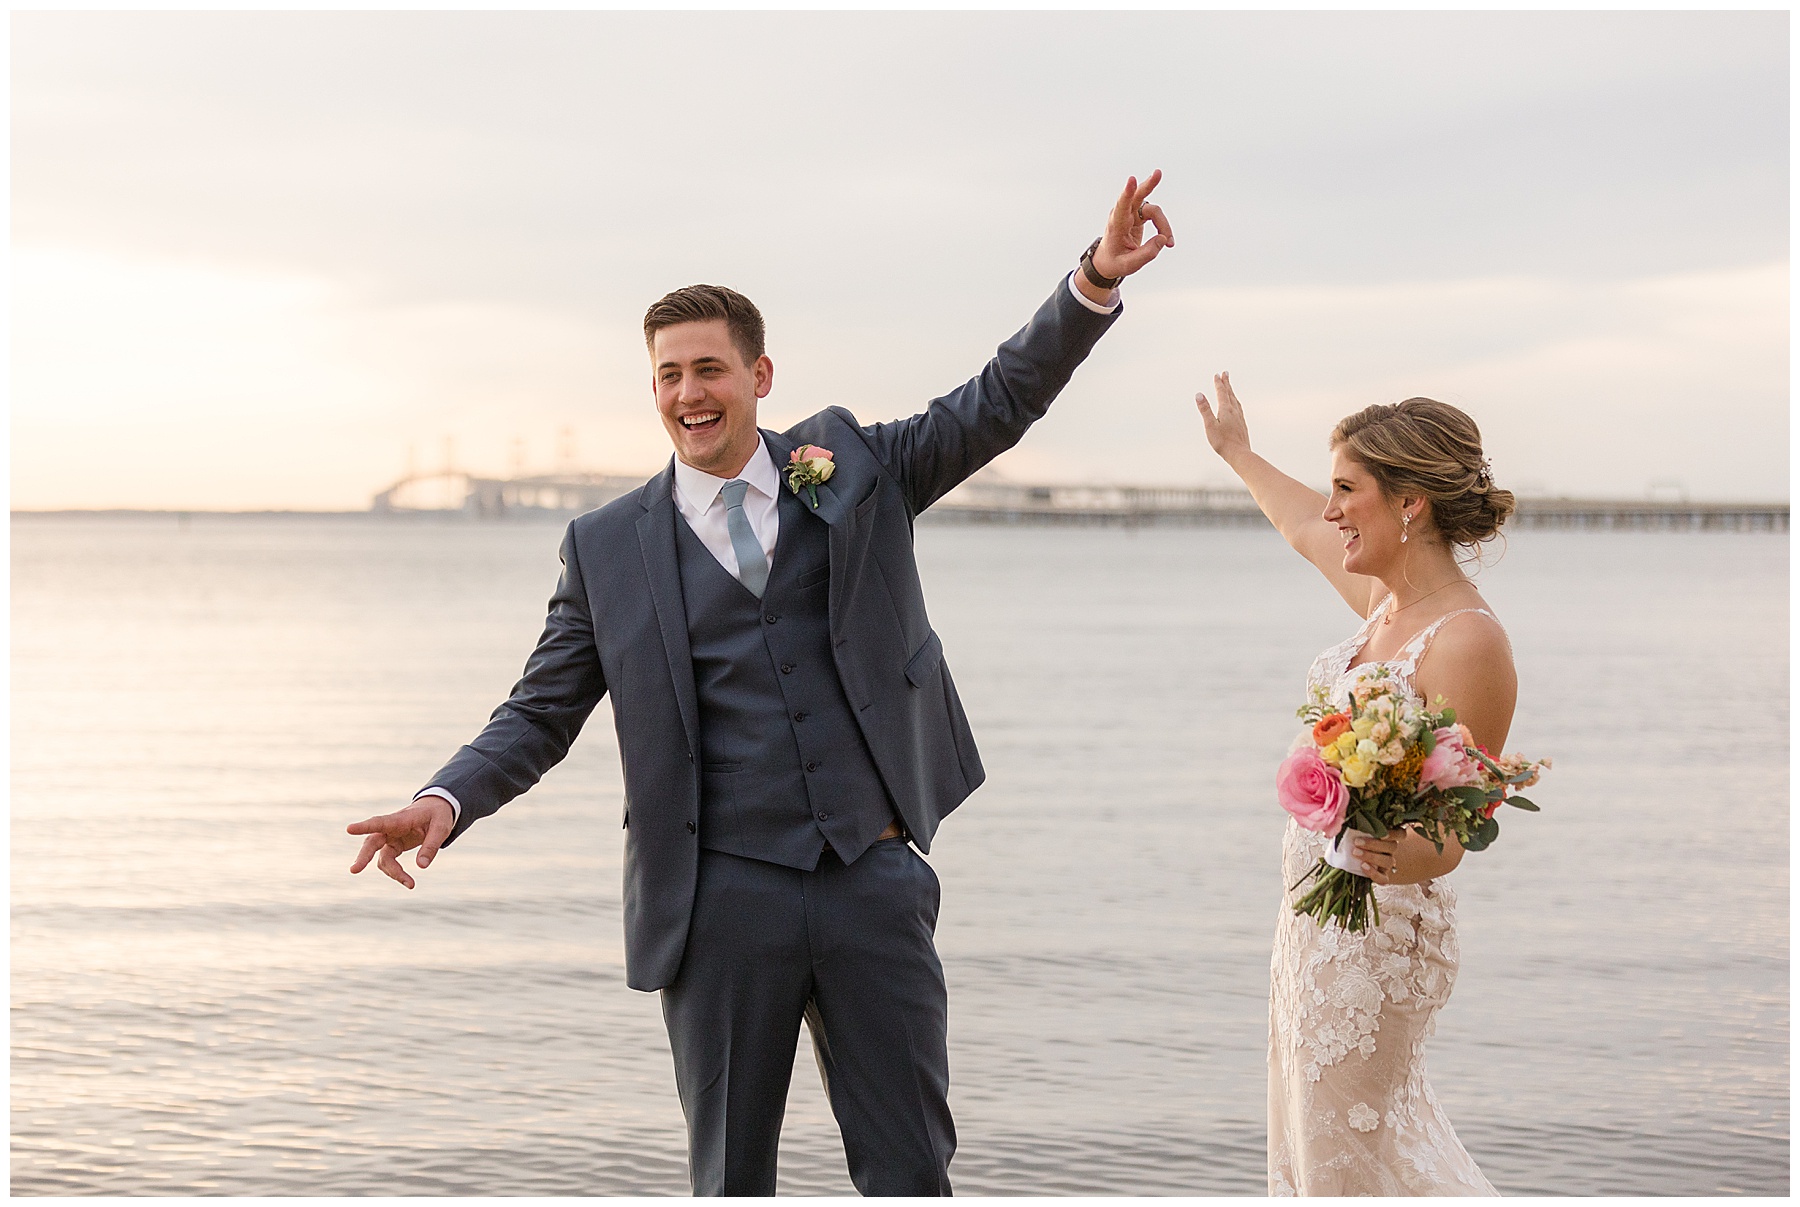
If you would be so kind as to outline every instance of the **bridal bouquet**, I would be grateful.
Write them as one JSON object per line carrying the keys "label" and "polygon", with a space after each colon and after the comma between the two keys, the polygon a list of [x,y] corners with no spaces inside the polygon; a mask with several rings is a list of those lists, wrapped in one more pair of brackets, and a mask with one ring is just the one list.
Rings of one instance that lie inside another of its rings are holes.
{"label": "bridal bouquet", "polygon": [[1330,857],[1341,857],[1349,830],[1380,837],[1404,827],[1419,831],[1442,851],[1446,833],[1453,834],[1467,851],[1482,851],[1498,837],[1499,825],[1494,815],[1502,803],[1535,812],[1538,807],[1515,791],[1534,784],[1551,763],[1510,754],[1496,759],[1478,745],[1439,696],[1436,711],[1419,707],[1385,667],[1377,666],[1354,687],[1347,710],[1334,708],[1321,688],[1297,713],[1311,728],[1300,736],[1276,776],[1280,802],[1302,828],[1334,837],[1327,855],[1292,888],[1315,878],[1315,884],[1294,906],[1295,912],[1312,916],[1322,926],[1333,920],[1350,932],[1365,930],[1372,912],[1376,926],[1381,921],[1370,880],[1345,869]]}

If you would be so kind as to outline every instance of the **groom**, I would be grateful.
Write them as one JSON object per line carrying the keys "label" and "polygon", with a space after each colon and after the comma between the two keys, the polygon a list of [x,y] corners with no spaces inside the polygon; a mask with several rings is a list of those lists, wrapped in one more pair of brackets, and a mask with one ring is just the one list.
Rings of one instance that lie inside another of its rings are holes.
{"label": "groom", "polygon": [[[947,1102],[946,989],[934,942],[938,881],[923,859],[938,824],[985,776],[924,601],[911,546],[913,518],[1024,435],[1119,313],[1116,285],[1174,243],[1161,210],[1147,200],[1161,173],[1127,186],[1079,266],[976,377],[907,420],[867,425],[835,406],[782,433],[758,430],[755,410],[774,382],[760,314],[746,298],[720,286],[690,286],[663,297],[645,316],[656,406],[676,451],[670,466],[640,489],[570,523],[545,630],[509,698],[404,810],[348,826],[366,839],[351,872],[371,863],[409,889],[414,883],[396,857],[418,846],[417,867],[530,786],[565,755],[592,709],[610,689],[626,784],[624,917],[628,984],[660,992],[690,1141],[690,1173],[696,1194],[774,1194],[779,1133],[800,1023],[805,1017],[857,1189],[865,1195],[947,1195],[955,1134]],[[798,450],[811,467],[810,484],[791,465]]]}

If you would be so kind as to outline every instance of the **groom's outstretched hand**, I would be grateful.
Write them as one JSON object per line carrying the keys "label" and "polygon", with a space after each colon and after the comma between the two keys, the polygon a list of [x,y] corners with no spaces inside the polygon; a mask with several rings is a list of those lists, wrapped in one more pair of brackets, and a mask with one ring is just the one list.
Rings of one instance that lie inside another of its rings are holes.
{"label": "groom's outstretched hand", "polygon": [[359,873],[374,859],[383,873],[408,889],[415,887],[415,882],[397,860],[401,854],[416,847],[420,849],[414,863],[421,869],[427,867],[454,826],[454,815],[450,804],[439,796],[425,796],[399,811],[350,824],[346,833],[366,836],[362,847],[350,870],[352,874]]}
{"label": "groom's outstretched hand", "polygon": [[[1172,248],[1175,242],[1172,229],[1160,206],[1150,202],[1149,197],[1162,178],[1159,169],[1141,182],[1135,176],[1129,178],[1108,217],[1105,229],[1092,258],[1093,268],[1102,276],[1112,278],[1128,277],[1144,267],[1165,248]],[[1076,285],[1096,301],[1104,301],[1103,293],[1078,272]],[[1156,234],[1144,238],[1147,227],[1154,227]]]}

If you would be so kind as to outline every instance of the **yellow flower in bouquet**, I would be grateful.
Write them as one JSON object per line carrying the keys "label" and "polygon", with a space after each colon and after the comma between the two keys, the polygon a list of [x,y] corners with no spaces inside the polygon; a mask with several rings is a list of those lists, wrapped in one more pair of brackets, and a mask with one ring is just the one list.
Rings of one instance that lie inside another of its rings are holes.
{"label": "yellow flower in bouquet", "polygon": [[1365,787],[1373,777],[1379,765],[1366,753],[1359,748],[1342,759],[1341,768],[1345,784],[1351,788],[1358,789]]}

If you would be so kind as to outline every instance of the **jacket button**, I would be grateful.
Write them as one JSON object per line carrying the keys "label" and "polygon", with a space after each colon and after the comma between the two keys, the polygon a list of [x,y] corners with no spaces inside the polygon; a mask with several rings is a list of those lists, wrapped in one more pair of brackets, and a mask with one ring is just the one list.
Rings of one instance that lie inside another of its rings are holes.
{"label": "jacket button", "polygon": [[781,664],[780,669],[783,674],[788,674],[792,672],[794,668],[793,664],[785,662]]}
{"label": "jacket button", "polygon": [[808,761],[805,765],[805,771],[812,772],[816,771],[819,765],[816,761]]}
{"label": "jacket button", "polygon": [[777,622],[777,615],[770,613],[764,616],[765,623],[772,625]]}
{"label": "jacket button", "polygon": [[816,814],[818,819],[820,822],[828,821],[830,816],[828,812],[821,811]]}
{"label": "jacket button", "polygon": [[696,832],[696,824],[692,821],[687,821],[686,826],[687,831],[691,834]]}
{"label": "jacket button", "polygon": [[803,722],[806,718],[808,714],[804,711],[798,711],[792,715],[795,722]]}

